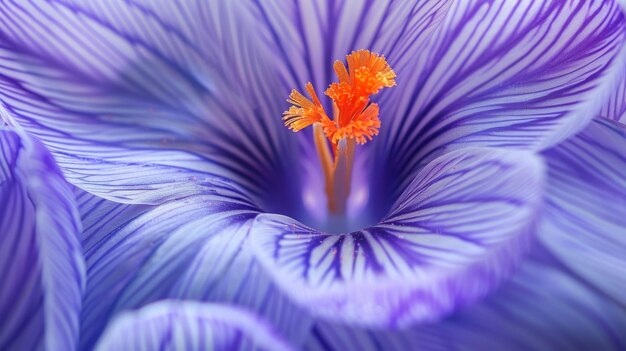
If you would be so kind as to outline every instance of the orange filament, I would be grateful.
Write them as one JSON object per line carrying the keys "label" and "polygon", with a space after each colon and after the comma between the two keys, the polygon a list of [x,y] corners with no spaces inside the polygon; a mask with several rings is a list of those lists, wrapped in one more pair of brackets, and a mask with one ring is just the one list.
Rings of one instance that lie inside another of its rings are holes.
{"label": "orange filament", "polygon": [[[383,56],[362,49],[346,56],[348,68],[340,61],[336,61],[333,66],[340,82],[331,83],[325,94],[333,100],[333,120],[328,117],[311,83],[306,84],[305,88],[311,100],[296,90],[292,90],[287,101],[293,105],[283,113],[283,124],[295,133],[309,126],[314,125],[314,140],[325,178],[325,190],[327,194],[329,213],[340,214],[345,212],[347,199],[350,191],[350,182],[354,152],[354,143],[364,144],[378,134],[381,123],[379,117],[379,105],[370,102],[370,96],[379,92],[382,88],[395,86],[395,74]],[[332,155],[326,140],[330,141],[332,148]]]}

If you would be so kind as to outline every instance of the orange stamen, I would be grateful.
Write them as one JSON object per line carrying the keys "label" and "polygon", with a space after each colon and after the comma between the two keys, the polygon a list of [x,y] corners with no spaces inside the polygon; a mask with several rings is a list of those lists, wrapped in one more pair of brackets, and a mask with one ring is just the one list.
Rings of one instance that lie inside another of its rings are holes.
{"label": "orange stamen", "polygon": [[[330,84],[325,94],[333,100],[333,120],[328,117],[311,83],[307,83],[305,88],[312,100],[307,98],[296,90],[292,90],[287,101],[293,105],[283,115],[284,124],[295,133],[315,123],[315,129],[314,138],[326,179],[330,210],[337,207],[340,211],[344,208],[347,192],[338,199],[333,194],[337,195],[337,185],[329,186],[336,183],[338,168],[343,172],[348,172],[351,168],[353,152],[338,155],[339,143],[343,139],[350,141],[348,149],[352,150],[354,143],[364,144],[378,134],[381,123],[379,116],[379,105],[370,102],[370,96],[376,94],[383,88],[395,86],[395,73],[386,61],[383,55],[379,55],[366,50],[358,50],[346,56],[347,68],[342,61],[337,61],[332,65],[340,82]],[[334,162],[331,170],[329,156],[330,151],[322,137],[321,130],[331,143]]]}

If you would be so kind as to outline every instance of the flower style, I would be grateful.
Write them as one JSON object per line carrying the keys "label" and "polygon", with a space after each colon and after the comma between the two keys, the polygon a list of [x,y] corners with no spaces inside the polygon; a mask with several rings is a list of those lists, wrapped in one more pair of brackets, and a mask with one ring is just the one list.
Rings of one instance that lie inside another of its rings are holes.
{"label": "flower style", "polygon": [[[626,128],[624,124],[625,15],[615,2],[437,0],[357,2],[188,1],[179,3],[127,1],[83,2],[55,1],[0,3],[0,99],[6,126],[0,129],[0,270],[5,278],[0,311],[0,349],[101,350],[150,347],[300,349],[620,350],[626,348],[624,298],[626,191]],[[309,98],[290,89],[304,85]],[[332,104],[317,95],[323,86]]]}

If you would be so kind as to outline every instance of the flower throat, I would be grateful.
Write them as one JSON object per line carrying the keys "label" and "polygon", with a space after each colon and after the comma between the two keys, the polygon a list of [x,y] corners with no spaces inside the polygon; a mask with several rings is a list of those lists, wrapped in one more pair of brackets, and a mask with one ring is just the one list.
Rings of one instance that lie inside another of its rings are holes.
{"label": "flower throat", "polygon": [[364,50],[358,50],[346,56],[348,68],[340,61],[335,61],[333,67],[340,81],[331,84],[323,93],[332,99],[333,119],[329,118],[310,82],[306,84],[305,89],[310,99],[296,90],[292,90],[287,101],[292,105],[283,115],[284,124],[295,133],[312,125],[314,141],[325,179],[325,189],[329,214],[345,215],[347,201],[350,191],[351,176],[355,147],[355,143],[364,144],[377,134],[380,127],[379,108],[377,104],[370,101],[370,96],[379,92],[382,88],[395,86],[395,74],[383,56]]}

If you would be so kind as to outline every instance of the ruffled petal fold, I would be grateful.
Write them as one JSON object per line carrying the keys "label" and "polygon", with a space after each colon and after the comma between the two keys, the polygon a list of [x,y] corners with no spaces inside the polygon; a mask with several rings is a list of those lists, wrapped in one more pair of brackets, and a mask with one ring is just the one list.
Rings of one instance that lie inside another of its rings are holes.
{"label": "ruffled petal fold", "polygon": [[274,285],[255,260],[246,244],[251,223],[258,212],[243,192],[227,182],[213,184],[211,193],[196,195],[154,206],[116,204],[82,192],[78,199],[85,229],[82,239],[86,257],[88,282],[81,322],[81,349],[92,349],[105,327],[118,313],[164,299],[175,299],[230,303],[246,307],[274,325],[279,333],[295,345],[301,344],[309,331],[312,320],[284,296]]}
{"label": "ruffled petal fold", "polygon": [[268,350],[286,351],[291,349],[273,330],[269,325],[249,312],[232,306],[215,304],[206,304],[188,301],[183,302],[171,300],[153,303],[136,311],[126,312],[115,319],[105,333],[95,349],[99,351],[136,350],[187,350],[191,351],[210,350],[220,351],[241,350]]}
{"label": "ruffled petal fold", "polygon": [[609,73],[615,58],[624,43],[624,16],[619,6],[612,1],[576,2],[554,1],[476,1],[455,1],[424,52],[414,54],[413,65],[397,70],[398,92],[389,95],[379,103],[390,118],[381,117],[382,125],[378,143],[379,167],[395,177],[398,183],[391,185],[391,192],[398,193],[405,187],[419,167],[446,150],[471,146],[492,146],[512,148],[544,149],[559,142],[581,130],[598,113],[602,103],[599,93],[605,94],[612,78]]}
{"label": "ruffled petal fold", "polygon": [[479,350],[502,351],[551,351],[555,350],[570,351],[602,350],[611,351],[623,350],[626,346],[626,311],[623,305],[619,305],[599,294],[566,271],[559,268],[559,264],[544,256],[526,261],[518,272],[498,291],[481,302],[464,309],[438,323],[420,326],[396,332],[360,329],[331,323],[317,323],[305,350],[381,350],[470,351]]}
{"label": "ruffled petal fold", "polygon": [[69,184],[64,180],[50,155],[41,144],[30,138],[0,127],[0,276],[2,280],[0,297],[0,350],[73,350],[77,347],[82,294],[85,282],[84,263],[81,253],[79,238],[81,227],[74,197]]}
{"label": "ruffled petal fold", "polygon": [[548,167],[547,194],[545,216],[539,231],[539,237],[543,244],[566,266],[590,284],[621,304],[626,305],[626,211],[626,126],[612,121],[596,119],[585,131],[556,147],[544,153]]}
{"label": "ruffled petal fold", "polygon": [[422,170],[382,221],[373,227],[346,234],[331,234],[317,231],[287,217],[269,214],[258,215],[250,233],[255,253],[265,268],[288,295],[317,316],[367,326],[404,327],[416,322],[436,319],[458,307],[485,295],[509,274],[524,252],[529,236],[534,229],[541,198],[543,169],[541,161],[533,153],[500,151],[493,149],[468,148],[445,155],[433,161]]}

